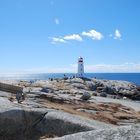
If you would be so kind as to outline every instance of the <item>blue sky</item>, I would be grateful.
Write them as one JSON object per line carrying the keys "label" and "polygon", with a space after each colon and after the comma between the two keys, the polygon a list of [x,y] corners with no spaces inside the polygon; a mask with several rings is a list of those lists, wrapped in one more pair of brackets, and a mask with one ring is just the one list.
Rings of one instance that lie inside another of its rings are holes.
{"label": "blue sky", "polygon": [[0,73],[25,72],[76,72],[77,62],[78,57],[81,56],[84,58],[86,72],[140,72],[140,31],[139,27],[140,23],[140,7],[139,9],[140,1],[138,0],[11,0],[0,0]]}

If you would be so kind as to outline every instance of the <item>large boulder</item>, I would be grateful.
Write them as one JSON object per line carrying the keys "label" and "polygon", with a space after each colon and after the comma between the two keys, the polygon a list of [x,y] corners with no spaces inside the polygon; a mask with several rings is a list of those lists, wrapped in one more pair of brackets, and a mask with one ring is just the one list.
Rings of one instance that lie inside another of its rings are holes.
{"label": "large boulder", "polygon": [[53,135],[61,137],[59,136],[61,136],[75,133],[80,132],[92,130],[94,129],[94,127],[88,123],[85,122],[85,120],[81,119],[80,118],[75,116],[76,115],[71,115],[67,113],[62,112],[58,112],[59,111],[55,112],[51,112],[47,114],[46,115],[43,119],[43,120],[39,122],[36,126],[36,129],[43,135],[47,134],[53,136]]}
{"label": "large boulder", "polygon": [[95,91],[97,87],[96,84],[91,81],[86,81],[86,85],[89,90],[94,91]]}
{"label": "large boulder", "polygon": [[61,136],[75,133],[89,131],[91,130],[102,129],[108,128],[115,127],[114,125],[105,124],[105,123],[93,120],[91,120],[81,117],[67,113],[66,113],[59,111],[54,111],[46,114],[42,121],[41,121],[36,125],[36,129],[43,135],[46,134],[53,135],[61,137]]}
{"label": "large boulder", "polygon": [[140,86],[137,86],[136,88],[139,92],[140,90]]}
{"label": "large boulder", "polygon": [[101,86],[97,87],[97,91],[100,92],[107,92],[107,87],[104,86],[100,87]]}
{"label": "large boulder", "polygon": [[47,113],[47,110],[45,109],[36,109],[23,107],[12,102],[11,102],[6,98],[0,97],[0,124],[1,128],[0,133],[0,139],[13,140],[19,139],[24,140],[30,138],[28,137],[32,137],[34,138],[39,136],[40,135],[37,130],[35,130],[33,126],[39,118],[43,115]]}
{"label": "large boulder", "polygon": [[135,84],[125,81],[111,80],[107,80],[94,79],[92,80],[94,84],[95,83],[97,87],[97,91],[100,92],[106,92],[106,94],[117,95],[121,96],[119,97],[124,97],[124,96],[129,98],[132,99],[136,100],[140,100],[140,93],[139,89]]}
{"label": "large boulder", "polygon": [[116,95],[116,89],[114,87],[108,86],[106,88],[106,92],[107,94]]}
{"label": "large boulder", "polygon": [[0,128],[1,126],[0,133],[0,139],[3,140],[18,140],[16,139],[25,140],[30,140],[35,139],[33,140],[38,140],[43,136],[51,137],[58,136],[56,137],[74,133],[87,131],[97,129],[108,127],[112,127],[112,125],[107,125],[107,124],[96,121],[89,120],[85,118],[77,117],[79,116],[68,114],[70,113],[65,113],[61,111],[54,110],[41,107],[41,106],[36,108],[32,106],[28,106],[25,104],[21,104],[10,102],[7,98],[3,97],[0,97]]}
{"label": "large boulder", "polygon": [[47,88],[43,88],[42,87],[41,92],[49,93],[49,89]]}
{"label": "large boulder", "polygon": [[101,92],[100,95],[102,97],[107,97],[107,94],[105,92]]}
{"label": "large boulder", "polygon": [[81,97],[82,100],[89,100],[91,98],[91,94],[87,92],[84,92],[82,96]]}

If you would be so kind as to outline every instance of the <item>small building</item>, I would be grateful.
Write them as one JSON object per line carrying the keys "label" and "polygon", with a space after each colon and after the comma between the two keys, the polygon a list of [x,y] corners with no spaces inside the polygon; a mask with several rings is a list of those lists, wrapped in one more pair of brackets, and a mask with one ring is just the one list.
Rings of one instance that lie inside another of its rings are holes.
{"label": "small building", "polygon": [[79,57],[78,62],[78,70],[77,77],[84,77],[84,67],[83,58],[81,57]]}

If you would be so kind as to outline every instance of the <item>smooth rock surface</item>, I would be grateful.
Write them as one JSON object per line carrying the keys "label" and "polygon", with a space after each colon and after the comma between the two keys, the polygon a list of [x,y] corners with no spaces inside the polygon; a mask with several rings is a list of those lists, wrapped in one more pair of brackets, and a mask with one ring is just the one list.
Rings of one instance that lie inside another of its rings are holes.
{"label": "smooth rock surface", "polygon": [[131,125],[133,126],[121,127],[109,129],[94,130],[94,131],[83,132],[71,135],[64,136],[60,138],[56,138],[53,140],[140,140],[140,125]]}

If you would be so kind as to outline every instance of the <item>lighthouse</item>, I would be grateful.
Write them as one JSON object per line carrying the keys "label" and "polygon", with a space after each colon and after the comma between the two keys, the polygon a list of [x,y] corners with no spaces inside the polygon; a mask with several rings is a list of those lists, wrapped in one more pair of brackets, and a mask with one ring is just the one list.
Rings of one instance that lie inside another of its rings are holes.
{"label": "lighthouse", "polygon": [[83,58],[81,57],[79,57],[78,62],[78,77],[83,77],[84,75],[84,69]]}

